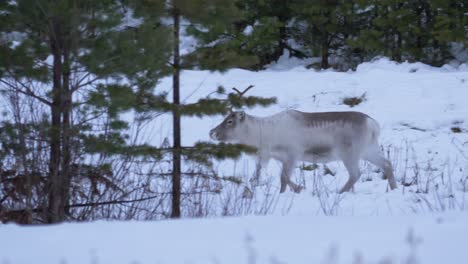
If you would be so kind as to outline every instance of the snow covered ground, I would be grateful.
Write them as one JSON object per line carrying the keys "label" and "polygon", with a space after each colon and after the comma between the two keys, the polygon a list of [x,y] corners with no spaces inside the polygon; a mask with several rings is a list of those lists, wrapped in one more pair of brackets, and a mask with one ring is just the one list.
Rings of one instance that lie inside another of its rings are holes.
{"label": "snow covered ground", "polygon": [[66,224],[44,227],[21,227],[10,225],[0,227],[0,263],[5,264],[56,263],[79,264],[186,263],[198,264],[213,263],[227,264],[282,263],[322,263],[326,264],[343,263],[465,263],[468,258],[466,247],[468,240],[468,213],[450,214],[428,215],[393,217],[371,216],[364,217],[288,216],[264,216],[232,218],[202,219],[150,222],[100,222],[80,224]]}
{"label": "snow covered ground", "polygon": [[[242,188],[225,190],[213,198],[215,207],[238,201],[227,196],[227,192],[235,192],[236,199],[249,200],[248,209],[239,209],[240,214],[267,214],[262,216],[151,222],[102,222],[39,227],[0,226],[0,263],[261,263],[465,263],[468,258],[468,145],[468,66],[435,68],[419,63],[397,64],[386,59],[381,59],[360,65],[355,72],[314,71],[305,69],[300,61],[285,59],[263,71],[256,72],[234,69],[224,73],[212,73],[205,71],[185,71],[182,75],[182,98],[187,102],[192,102],[211,93],[220,85],[242,89],[250,85],[256,85],[248,94],[267,97],[276,96],[279,104],[266,108],[246,109],[248,114],[266,116],[287,109],[306,111],[337,111],[352,110],[365,112],[377,120],[382,128],[380,143],[385,153],[394,165],[399,189],[390,191],[377,168],[363,162],[361,180],[356,183],[354,193],[339,195],[335,192],[347,180],[347,172],[338,161],[311,171],[296,168],[294,179],[306,188],[301,194],[289,192],[279,195],[279,162],[272,161],[262,172],[262,185],[253,189],[248,182],[255,166],[253,157],[245,156],[238,160],[215,163],[215,168],[220,175],[238,177],[243,180]],[[224,118],[220,116],[212,118],[183,118],[183,144],[188,145],[200,140],[209,141],[208,131]],[[170,116],[163,116],[146,126],[144,135],[146,141],[158,146],[170,135]],[[352,108],[342,103],[343,98],[364,95],[365,101]],[[162,81],[157,90],[168,90],[171,83],[169,78]],[[250,198],[245,197],[246,189],[252,194]],[[330,171],[334,176],[323,172]]]}
{"label": "snow covered ground", "polygon": [[[330,163],[327,167],[335,176],[325,175],[323,165],[314,171],[295,170],[295,180],[307,188],[299,195],[290,192],[274,198],[267,212],[280,215],[329,214],[340,215],[390,215],[461,209],[467,209],[466,203],[468,184],[468,65],[463,65],[456,69],[449,66],[435,68],[419,63],[407,63],[397,64],[384,58],[360,65],[355,72],[314,71],[305,69],[300,61],[283,59],[277,64],[262,72],[253,72],[236,69],[224,73],[212,73],[205,71],[187,71],[182,74],[182,97],[187,102],[192,102],[211,93],[220,85],[228,89],[235,87],[242,89],[251,84],[256,86],[247,94],[267,97],[276,96],[279,104],[266,108],[258,108],[246,110],[248,114],[267,116],[286,109],[295,109],[303,111],[342,111],[351,110],[365,112],[377,120],[382,128],[380,142],[385,153],[393,163],[396,176],[400,183],[398,191],[387,192],[387,182],[381,179],[381,173],[369,164],[362,163],[362,177],[356,185],[354,194],[337,195],[336,190],[343,186],[348,174],[340,162]],[[224,118],[220,116],[213,118],[184,118],[183,123],[183,144],[188,145],[200,140],[209,140],[208,132]],[[216,170],[222,175],[229,176],[234,175],[244,180],[249,189],[248,180],[255,168],[254,159],[250,156],[239,160],[217,163]],[[170,116],[160,118],[147,127],[147,141],[153,144],[160,145],[165,137],[170,137]],[[268,168],[263,170],[262,180],[265,186],[275,190],[270,193],[275,196],[279,187],[280,163],[271,160]],[[364,102],[352,108],[342,103],[343,97],[361,97],[364,93],[366,98]],[[252,206],[257,207],[256,212],[264,211],[265,187],[259,191]],[[161,82],[160,89],[167,89],[171,86],[170,78]],[[454,133],[451,129],[460,129],[461,133]]]}

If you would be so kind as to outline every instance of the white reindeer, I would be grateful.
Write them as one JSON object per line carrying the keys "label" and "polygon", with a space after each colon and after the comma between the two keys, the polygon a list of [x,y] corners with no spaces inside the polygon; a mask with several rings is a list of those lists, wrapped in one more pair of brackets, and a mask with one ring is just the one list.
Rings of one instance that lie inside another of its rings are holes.
{"label": "white reindeer", "polygon": [[377,122],[366,114],[358,112],[327,112],[307,113],[294,110],[287,110],[271,116],[262,118],[249,115],[242,111],[230,113],[221,124],[210,131],[210,137],[215,140],[244,144],[257,148],[258,159],[255,176],[257,181],[262,167],[266,165],[272,157],[282,163],[281,182],[280,194],[285,191],[288,184],[294,192],[300,192],[301,187],[290,180],[290,176],[298,160],[317,163],[325,163],[341,159],[349,174],[349,178],[345,185],[341,188],[340,193],[350,191],[353,186],[360,176],[359,163],[360,159],[366,160],[383,169],[391,189],[398,188],[393,173],[392,164],[381,153],[378,142],[379,126]]}

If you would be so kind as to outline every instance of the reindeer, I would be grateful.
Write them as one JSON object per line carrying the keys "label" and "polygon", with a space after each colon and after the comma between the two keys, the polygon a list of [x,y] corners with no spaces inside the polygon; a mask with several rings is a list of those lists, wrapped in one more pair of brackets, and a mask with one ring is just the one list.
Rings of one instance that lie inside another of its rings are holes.
{"label": "reindeer", "polygon": [[293,170],[298,161],[303,161],[317,163],[325,163],[338,160],[342,161],[348,172],[349,176],[348,180],[339,192],[349,192],[360,177],[359,162],[363,158],[382,169],[391,189],[397,188],[391,162],[384,157],[380,150],[378,139],[380,130],[377,122],[366,114],[359,112],[323,112],[309,113],[292,110],[287,110],[268,117],[258,117],[247,114],[243,111],[233,111],[225,118],[223,122],[209,132],[210,136],[213,140],[244,144],[257,148],[257,165],[253,181],[258,181],[262,167],[266,166],[271,157],[282,163],[280,194],[284,192],[288,186],[295,192],[300,192],[302,188],[290,179]]}

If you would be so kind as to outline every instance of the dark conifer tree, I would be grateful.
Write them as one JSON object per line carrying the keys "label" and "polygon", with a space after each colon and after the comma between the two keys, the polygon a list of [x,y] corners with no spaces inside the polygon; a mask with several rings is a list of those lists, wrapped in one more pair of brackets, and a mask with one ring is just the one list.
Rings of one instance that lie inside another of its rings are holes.
{"label": "dark conifer tree", "polygon": [[296,42],[302,44],[304,48],[310,56],[316,57],[317,56],[321,58],[320,64],[320,68],[325,69],[330,68],[329,58],[333,55],[336,57],[342,57],[347,47],[346,41],[352,32],[354,4],[352,1],[327,0],[319,1],[314,1],[296,0],[291,2],[296,17],[295,24],[298,34],[295,35]]}
{"label": "dark conifer tree", "polygon": [[[233,1],[209,0],[173,0],[166,6],[167,16],[171,18],[172,42],[172,59],[170,63],[170,71],[173,77],[172,100],[167,99],[164,94],[153,96],[149,107],[156,111],[171,112],[173,117],[172,176],[172,208],[171,217],[177,218],[182,216],[181,207],[181,201],[183,174],[183,162],[196,162],[210,166],[212,158],[220,159],[237,157],[244,151],[254,151],[246,146],[226,144],[216,144],[201,142],[193,146],[181,146],[181,140],[182,136],[181,132],[183,125],[181,121],[181,116],[205,116],[225,114],[233,107],[237,107],[261,105],[267,105],[275,102],[274,98],[262,98],[252,97],[240,98],[235,92],[226,94],[223,87],[217,90],[217,94],[225,94],[225,98],[221,99],[206,97],[193,104],[184,104],[180,102],[181,82],[180,73],[185,69],[208,69],[214,71],[223,71],[230,67],[245,67],[256,62],[256,57],[247,54],[243,54],[237,46],[239,42],[234,36],[237,32],[236,22],[238,22],[240,11],[236,7]],[[180,54],[180,37],[182,30],[196,38],[198,43],[192,52],[185,54]],[[147,15],[152,13],[151,8],[146,8]]]}
{"label": "dark conifer tree", "polygon": [[[37,205],[44,208],[31,210],[42,214],[41,221],[53,223],[65,220],[70,201],[70,181],[78,173],[76,169],[95,165],[87,162],[87,155],[116,155],[145,150],[127,145],[125,130],[129,124],[120,118],[119,113],[134,108],[145,94],[150,94],[159,78],[165,74],[163,70],[169,55],[168,31],[147,23],[141,23],[131,11],[133,6],[120,1],[68,0],[55,1],[47,0],[18,0],[14,1],[2,1],[0,15],[2,23],[0,35],[2,39],[0,49],[0,83],[2,91],[10,96],[20,95],[34,101],[33,105],[43,116],[34,121],[26,117],[20,122],[3,121],[3,153],[18,153],[20,147],[40,145],[42,154],[46,154],[47,169],[31,167],[27,164],[37,164],[32,149],[22,149],[23,168],[14,167],[14,163],[3,162],[3,170],[15,170],[17,176],[27,177],[29,184],[34,172],[45,179],[44,193]],[[33,133],[43,135],[44,141],[30,142],[18,142],[12,135],[26,134],[28,140],[34,141]],[[153,3],[154,16],[160,15],[164,7],[159,0]]]}
{"label": "dark conifer tree", "polygon": [[306,57],[302,50],[298,49],[292,42],[295,29],[291,25],[292,21],[297,15],[293,9],[293,0],[276,0],[272,1],[254,0],[239,0],[236,5],[243,11],[243,18],[238,25],[249,33],[240,35],[243,44],[242,48],[250,54],[255,55],[259,57],[259,63],[256,68],[259,69],[264,65],[278,60],[286,49],[291,56],[302,58]]}

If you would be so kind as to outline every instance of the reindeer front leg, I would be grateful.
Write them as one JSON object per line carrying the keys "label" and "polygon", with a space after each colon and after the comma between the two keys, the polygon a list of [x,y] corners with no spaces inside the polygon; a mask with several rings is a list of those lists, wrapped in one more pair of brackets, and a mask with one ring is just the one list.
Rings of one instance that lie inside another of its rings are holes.
{"label": "reindeer front leg", "polygon": [[257,158],[256,165],[256,169],[254,174],[250,181],[251,185],[254,186],[254,187],[259,185],[260,178],[261,174],[261,169],[267,166],[270,158],[268,154],[265,152],[260,152]]}
{"label": "reindeer front leg", "polygon": [[288,184],[292,191],[299,193],[302,189],[303,188],[292,181],[291,180],[291,175],[294,169],[296,163],[296,159],[294,157],[290,156],[288,158],[282,161],[283,166],[282,167],[281,178],[281,182],[280,193],[286,192],[285,191]]}

